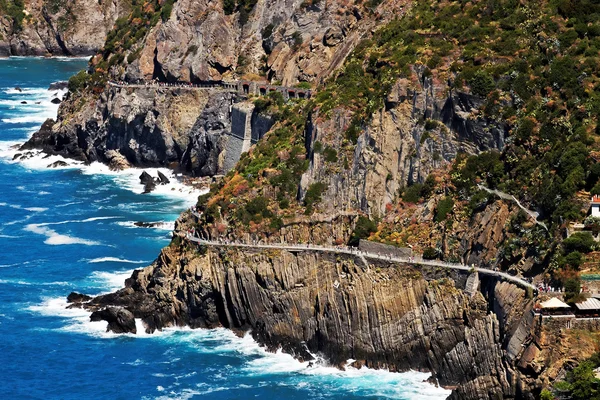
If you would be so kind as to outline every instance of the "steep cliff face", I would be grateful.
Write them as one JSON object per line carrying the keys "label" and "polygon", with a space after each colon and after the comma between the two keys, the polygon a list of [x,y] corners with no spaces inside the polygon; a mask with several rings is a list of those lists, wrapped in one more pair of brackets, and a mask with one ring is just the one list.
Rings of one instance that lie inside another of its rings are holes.
{"label": "steep cliff face", "polygon": [[[274,350],[281,347],[301,358],[310,358],[308,351],[322,355],[336,365],[342,365],[350,358],[357,360],[354,364],[400,371],[411,369],[432,371],[441,384],[456,388],[452,396],[458,399],[489,399],[515,396],[524,384],[513,364],[520,358],[521,345],[529,335],[517,336],[513,333],[522,325],[521,318],[530,312],[532,302],[526,298],[524,291],[511,284],[490,280],[483,283],[488,291],[469,298],[457,285],[464,284],[465,277],[445,270],[421,270],[405,265],[390,265],[384,262],[372,264],[367,268],[360,259],[348,256],[306,251],[292,253],[285,251],[235,250],[209,247],[202,249],[183,243],[165,248],[153,266],[135,272],[124,290],[92,300],[87,306],[97,310],[107,305],[124,307],[136,317],[144,320],[149,331],[169,326],[215,327],[223,326],[239,331],[251,330],[256,340]],[[505,354],[514,348],[519,349],[509,359]]]}
{"label": "steep cliff face", "polygon": [[[169,128],[157,117],[145,117],[151,114],[165,115],[172,98],[180,93],[153,92],[143,89],[121,93],[106,84],[106,78],[136,82],[157,79],[170,82],[198,82],[245,79],[280,82],[284,85],[293,85],[301,81],[316,83],[330,75],[345,59],[376,21],[383,23],[404,10],[404,2],[385,1],[373,10],[363,5],[352,6],[337,1],[310,5],[301,1],[258,1],[251,10],[234,9],[226,12],[221,2],[180,0],[175,2],[170,13],[164,13],[160,5],[153,5],[145,15],[152,15],[152,20],[144,21],[132,14],[127,22],[117,23],[103,50],[92,59],[89,72],[103,77],[84,91],[71,94],[61,107],[57,124],[41,133],[47,140],[33,140],[29,146],[41,146],[47,151],[85,159],[106,162],[105,150],[118,150],[134,165],[168,165],[173,162],[184,167],[184,171],[204,175],[226,172],[235,162],[228,162],[221,150],[228,147],[224,140],[218,139],[215,132],[231,131],[230,110],[224,111],[232,102],[225,92],[221,98],[215,95],[202,116],[196,111],[197,100],[185,108],[196,113],[198,125],[176,127],[178,136],[190,138],[187,142],[169,139]],[[150,133],[150,141],[158,145],[158,154],[151,154],[150,146],[145,149],[141,132]],[[265,124],[254,118],[253,131],[264,131]],[[156,95],[156,106],[150,106],[150,97]]]}
{"label": "steep cliff face", "polygon": [[59,0],[25,0],[21,9],[18,2],[6,2],[6,9],[0,13],[0,56],[82,56],[93,55],[103,46],[108,33],[118,17],[125,15],[131,10],[127,1],[101,0],[77,0],[73,1]]}
{"label": "steep cliff face", "polygon": [[314,153],[308,170],[302,178],[302,190],[306,190],[312,182],[325,182],[328,186],[325,205],[331,208],[357,208],[371,215],[385,215],[387,207],[397,198],[400,189],[411,184],[424,181],[430,173],[450,164],[459,153],[476,154],[491,150],[502,151],[508,130],[507,125],[503,122],[482,116],[483,99],[463,92],[456,92],[446,83],[442,83],[423,73],[422,68],[415,68],[415,83],[402,78],[396,82],[386,100],[385,107],[375,113],[358,138],[356,145],[350,153],[346,138],[339,133],[346,131],[351,123],[351,114],[341,109],[334,110],[332,116],[323,118],[316,117],[310,132],[311,148],[317,142],[335,149],[341,154],[340,162],[329,162],[323,154]]}
{"label": "steep cliff face", "polygon": [[258,0],[250,12],[242,7],[227,14],[221,2],[207,1],[180,0],[175,3],[169,20],[158,24],[142,42],[139,59],[121,68],[115,68],[114,73],[132,80],[159,77],[171,81],[188,81],[192,82],[218,80],[234,76],[265,74],[270,79],[279,80],[285,85],[291,85],[300,81],[312,81],[326,76],[342,63],[364,33],[373,26],[374,20],[389,20],[394,14],[398,15],[404,8],[403,2],[385,2],[375,11],[367,13],[364,5],[353,6],[341,1],[307,3],[300,0]]}

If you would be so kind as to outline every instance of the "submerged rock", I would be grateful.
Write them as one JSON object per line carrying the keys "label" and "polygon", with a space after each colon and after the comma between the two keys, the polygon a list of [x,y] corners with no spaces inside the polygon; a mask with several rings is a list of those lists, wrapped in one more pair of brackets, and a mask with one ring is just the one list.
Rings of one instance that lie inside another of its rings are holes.
{"label": "submerged rock", "polygon": [[57,161],[48,165],[47,168],[51,168],[64,167],[69,165],[65,162],[61,160]]}

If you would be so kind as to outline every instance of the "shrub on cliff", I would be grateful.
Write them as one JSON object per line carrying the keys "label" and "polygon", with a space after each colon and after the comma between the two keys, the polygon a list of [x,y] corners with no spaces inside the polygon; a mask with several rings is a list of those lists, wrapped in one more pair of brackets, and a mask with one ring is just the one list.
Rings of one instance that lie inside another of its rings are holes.
{"label": "shrub on cliff", "polygon": [[365,239],[369,237],[373,233],[377,231],[377,223],[364,216],[359,216],[354,229],[352,233],[351,237],[348,243],[351,246],[358,246],[361,239]]}
{"label": "shrub on cliff", "polygon": [[436,208],[435,222],[441,222],[446,220],[448,214],[452,211],[454,204],[454,200],[450,197],[445,197],[444,199],[440,200]]}
{"label": "shrub on cliff", "polygon": [[163,21],[167,21],[170,17],[173,7],[175,0],[167,0],[163,5],[161,11],[161,17]]}
{"label": "shrub on cliff", "polygon": [[595,247],[596,243],[593,237],[590,232],[577,232],[572,235],[563,241],[563,246],[566,252],[572,252],[577,251],[583,253],[589,253]]}
{"label": "shrub on cliff", "polygon": [[304,203],[306,207],[305,213],[308,215],[312,214],[313,210],[313,205],[321,200],[321,196],[323,192],[327,189],[327,184],[320,182],[315,182],[309,186],[304,198]]}
{"label": "shrub on cliff", "polygon": [[22,28],[22,23],[25,17],[24,6],[24,0],[0,0],[0,11],[3,16],[8,16],[12,21],[14,30],[19,32]]}
{"label": "shrub on cliff", "polygon": [[428,260],[432,260],[438,258],[439,253],[436,249],[431,247],[427,247],[423,252],[423,259]]}
{"label": "shrub on cliff", "polygon": [[91,80],[91,76],[87,72],[82,70],[78,73],[70,78],[68,82],[68,88],[70,92],[75,93],[85,88],[89,84]]}

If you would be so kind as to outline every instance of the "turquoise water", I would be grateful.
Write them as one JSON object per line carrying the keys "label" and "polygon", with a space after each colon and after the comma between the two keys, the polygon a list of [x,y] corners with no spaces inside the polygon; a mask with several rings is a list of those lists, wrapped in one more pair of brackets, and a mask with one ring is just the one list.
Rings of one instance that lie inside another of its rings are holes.
{"label": "turquoise water", "polygon": [[[450,393],[423,382],[429,374],[417,373],[396,374],[380,371],[350,369],[344,372],[322,365],[309,367],[284,354],[267,354],[248,337],[239,338],[225,330],[169,330],[153,335],[115,335],[105,332],[105,323],[91,323],[86,312],[65,309],[65,297],[72,291],[97,294],[120,288],[133,269],[147,265],[169,241],[170,230],[179,213],[193,202],[196,195],[176,185],[151,195],[141,195],[142,188],[137,181],[138,171],[116,174],[99,165],[74,165],[59,169],[45,168],[57,158],[34,157],[22,162],[13,162],[14,144],[22,142],[47,118],[55,115],[56,107],[49,102],[56,93],[46,90],[51,82],[66,79],[86,65],[85,60],[21,59],[0,60],[0,259],[0,379],[3,399],[335,399],[443,399]],[[163,222],[158,228],[136,228],[135,221]]]}

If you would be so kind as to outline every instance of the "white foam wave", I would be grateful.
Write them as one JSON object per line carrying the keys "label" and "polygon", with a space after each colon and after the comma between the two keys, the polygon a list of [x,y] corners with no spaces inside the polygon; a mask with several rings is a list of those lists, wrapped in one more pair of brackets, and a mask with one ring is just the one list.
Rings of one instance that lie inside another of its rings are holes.
{"label": "white foam wave", "polygon": [[48,208],[42,207],[23,207],[19,205],[10,204],[3,202],[4,203],[0,203],[0,206],[9,207],[15,209],[23,209],[27,211],[36,212],[43,212],[48,210]]}
{"label": "white foam wave", "polygon": [[101,243],[94,241],[84,239],[66,235],[57,233],[57,232],[40,224],[28,224],[23,230],[46,236],[47,238],[43,243],[50,245],[67,245],[78,244],[90,246],[101,245]]}
{"label": "white foam wave", "polygon": [[66,220],[64,221],[52,222],[43,223],[35,224],[39,227],[54,225],[62,225],[72,223],[85,223],[104,220],[115,219],[120,217],[117,216],[102,216],[98,217],[94,217],[88,218],[81,220]]}
{"label": "white foam wave", "polygon": [[34,115],[18,117],[8,118],[3,118],[1,121],[5,123],[14,124],[36,123],[40,124],[46,121],[47,117],[46,116],[42,114],[43,115]]}
{"label": "white foam wave", "polygon": [[129,228],[142,228],[146,229],[150,228],[155,229],[169,231],[173,231],[175,228],[175,222],[169,221],[163,221],[151,224],[153,225],[147,228],[138,226],[135,221],[119,221],[115,223],[118,225]]}
{"label": "white foam wave", "polygon": [[6,94],[12,95],[16,94],[17,95],[46,95],[51,92],[53,92],[47,89],[39,88],[22,88],[18,89],[14,88],[4,88],[2,91]]}
{"label": "white foam wave", "polygon": [[[329,387],[341,393],[358,392],[381,398],[440,399],[444,399],[450,394],[449,390],[433,386],[426,381],[431,374],[413,371],[402,373],[393,373],[386,370],[375,370],[367,368],[355,368],[351,366],[353,360],[349,360],[344,371],[329,365],[321,359],[311,362],[301,362],[295,359],[290,355],[282,352],[270,353],[256,343],[249,333],[241,338],[229,331],[221,328],[210,330],[196,330],[187,332],[183,335],[170,335],[167,340],[193,347],[202,353],[235,353],[241,355],[245,361],[242,368],[248,375],[266,379],[273,375],[285,376],[281,384],[302,387],[314,386],[321,388]],[[167,328],[166,332],[175,331]]]}
{"label": "white foam wave", "polygon": [[[267,379],[273,375],[281,375],[280,385],[302,388],[315,387],[321,390],[333,390],[342,393],[361,393],[379,398],[444,399],[450,394],[449,390],[433,386],[426,382],[430,374],[412,371],[404,373],[394,373],[384,370],[376,370],[365,368],[354,368],[348,364],[345,371],[329,366],[321,360],[311,363],[298,361],[291,356],[282,352],[270,353],[256,343],[249,334],[240,338],[230,331],[223,328],[209,330],[182,328],[169,328],[154,334],[146,334],[142,320],[136,319],[137,335],[127,334],[133,338],[166,340],[177,346],[189,346],[201,353],[218,353],[222,354],[235,353],[243,356],[244,363],[242,369],[251,376]],[[58,316],[67,319],[67,324],[59,330],[110,339],[122,336],[106,332],[106,321],[91,322],[87,311],[79,309],[66,309],[67,303],[65,299],[46,299],[39,305],[30,306],[28,310],[49,316]],[[175,387],[166,389],[167,398],[185,398],[186,394],[205,393],[207,389],[213,391],[228,390],[235,387],[218,386],[204,387],[199,391],[201,384],[192,389],[180,388],[176,382]],[[136,360],[135,366],[144,362],[140,360]]]}
{"label": "white foam wave", "polygon": [[90,263],[115,262],[120,263],[140,264],[147,263],[148,263],[148,261],[140,260],[133,260],[123,259],[115,257],[101,257],[99,258],[95,258],[87,261]]}
{"label": "white foam wave", "polygon": [[[170,183],[165,185],[158,185],[149,196],[157,196],[180,199],[187,204],[194,204],[197,200],[198,196],[207,192],[208,190],[199,190],[183,183],[170,170],[155,168],[132,168],[121,171],[111,171],[106,165],[96,162],[86,165],[82,162],[55,155],[49,156],[41,151],[35,150],[25,152],[18,150],[22,142],[18,141],[1,141],[0,146],[0,156],[6,163],[18,163],[28,169],[38,171],[48,170],[49,166],[59,161],[66,164],[51,168],[56,170],[73,169],[80,169],[84,175],[102,175],[111,177],[118,185],[136,194],[143,194],[144,188],[139,179],[140,174],[144,171],[156,177],[159,171],[169,178]],[[14,160],[16,154],[28,155]],[[40,122],[46,121],[40,117]]]}
{"label": "white foam wave", "polygon": [[68,282],[63,281],[47,282],[31,282],[22,280],[8,279],[0,279],[0,284],[8,284],[26,286],[68,286],[72,285]]}
{"label": "white foam wave", "polygon": [[120,289],[124,287],[125,280],[131,276],[134,270],[123,270],[121,271],[110,272],[102,271],[95,271],[91,273],[90,279],[98,284],[98,288],[99,287],[109,292],[114,291]]}
{"label": "white foam wave", "polygon": [[177,198],[184,200],[189,204],[193,204],[197,201],[197,197],[206,192],[194,188],[184,184],[175,176],[171,170],[156,168],[132,168],[121,171],[111,171],[106,165],[96,162],[82,167],[82,172],[87,175],[97,175],[99,174],[112,177],[114,181],[124,188],[136,194],[142,194],[145,188],[140,183],[139,176],[144,171],[155,177],[158,176],[159,171],[169,178],[170,183],[165,185],[157,185],[150,195]]}
{"label": "white foam wave", "polygon": [[48,208],[42,207],[26,207],[25,210],[33,212],[37,212],[38,213],[43,212],[48,210]]}

